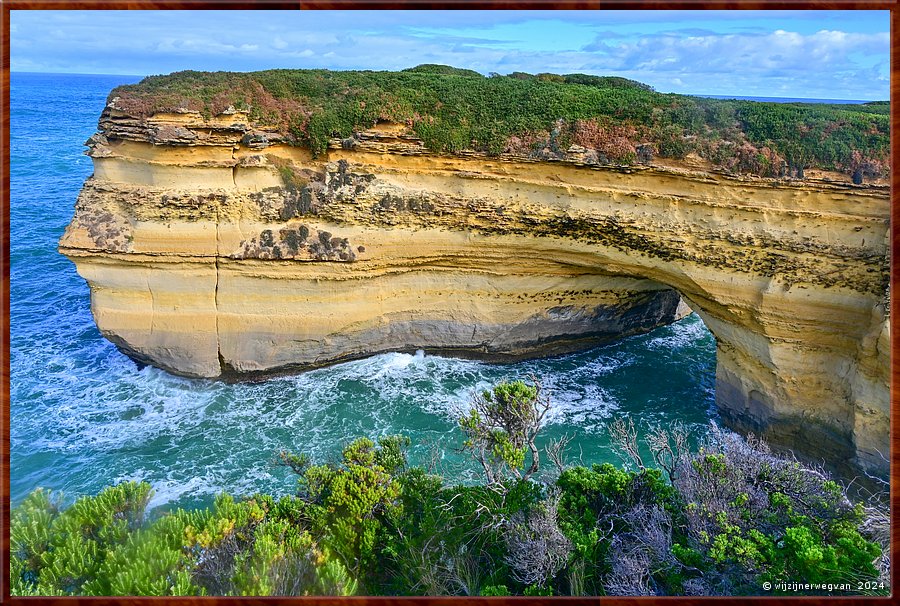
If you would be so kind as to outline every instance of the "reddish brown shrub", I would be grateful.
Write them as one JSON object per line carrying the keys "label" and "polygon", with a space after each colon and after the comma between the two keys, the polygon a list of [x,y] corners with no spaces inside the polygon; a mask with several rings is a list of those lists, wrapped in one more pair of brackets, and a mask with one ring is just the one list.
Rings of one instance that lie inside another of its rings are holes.
{"label": "reddish brown shrub", "polygon": [[518,155],[527,155],[531,153],[538,147],[543,147],[549,144],[550,137],[550,133],[544,129],[539,131],[529,131],[511,136],[507,140],[503,152]]}
{"label": "reddish brown shrub", "polygon": [[595,119],[576,120],[572,130],[572,139],[574,143],[583,147],[593,149],[613,162],[631,164],[636,158],[636,145],[639,141],[638,131],[634,126],[627,124],[613,124],[603,123]]}

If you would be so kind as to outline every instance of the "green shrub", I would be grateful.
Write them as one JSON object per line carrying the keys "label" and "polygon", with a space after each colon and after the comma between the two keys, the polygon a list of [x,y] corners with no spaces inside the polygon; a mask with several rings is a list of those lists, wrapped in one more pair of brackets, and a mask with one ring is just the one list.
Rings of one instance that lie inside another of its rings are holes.
{"label": "green shrub", "polygon": [[390,436],[380,438],[378,448],[370,439],[360,438],[350,443],[343,450],[340,466],[321,465],[304,468],[299,481],[301,494],[310,504],[308,511],[313,528],[328,546],[340,557],[353,573],[372,568],[376,562],[376,543],[385,519],[398,517],[402,503],[400,497],[401,484],[395,477],[406,468],[405,448],[409,443],[408,437]]}
{"label": "green shrub", "polygon": [[130,482],[105,489],[96,496],[81,498],[64,511],[50,493],[40,490],[35,491],[14,511],[11,521],[11,592],[16,595],[193,595],[201,591],[190,579],[190,559],[181,546],[182,519],[161,519],[148,530],[143,527],[145,510],[150,497],[150,485]]}
{"label": "green shrub", "polygon": [[495,586],[486,586],[482,588],[480,595],[488,597],[495,596],[508,596],[512,595],[508,589],[505,585],[499,585]]}

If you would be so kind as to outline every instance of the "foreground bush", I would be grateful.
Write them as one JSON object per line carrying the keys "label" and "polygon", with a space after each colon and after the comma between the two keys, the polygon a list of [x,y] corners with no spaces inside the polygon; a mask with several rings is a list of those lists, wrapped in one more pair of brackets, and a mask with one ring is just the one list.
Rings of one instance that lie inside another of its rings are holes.
{"label": "foreground bush", "polygon": [[144,512],[151,492],[148,484],[131,482],[108,488],[95,497],[84,497],[63,511],[49,493],[40,489],[32,493],[14,512],[11,522],[11,590],[14,595],[301,595],[313,594],[340,595],[352,594],[356,586],[343,565],[318,546],[302,522],[303,503],[292,496],[277,500],[265,495],[237,502],[226,494],[219,497],[211,510],[178,511],[147,523]]}
{"label": "foreground bush", "polygon": [[[632,470],[608,464],[567,467],[555,456],[560,473],[553,482],[538,483],[526,477],[540,455],[530,450],[546,405],[537,387],[518,382],[500,385],[480,397],[481,412],[461,418],[467,448],[487,473],[485,485],[445,487],[443,479],[406,463],[407,438],[357,439],[345,447],[340,462],[313,466],[306,457],[283,452],[280,459],[298,475],[297,495],[278,498],[262,494],[239,500],[222,494],[211,509],[171,512],[149,520],[146,511],[151,493],[148,484],[124,483],[63,508],[51,493],[38,489],[14,510],[11,521],[11,580],[13,595],[518,595],[728,595],[796,593],[778,587],[802,582],[826,585],[800,592],[830,594],[888,594],[886,516],[875,507],[851,503],[843,488],[818,469],[772,454],[762,441],[742,438],[713,426],[698,450],[688,450],[680,428],[650,430],[646,438],[658,468],[643,465],[633,426],[614,422],[611,432],[633,459]],[[496,407],[505,400],[511,407],[505,415]]]}

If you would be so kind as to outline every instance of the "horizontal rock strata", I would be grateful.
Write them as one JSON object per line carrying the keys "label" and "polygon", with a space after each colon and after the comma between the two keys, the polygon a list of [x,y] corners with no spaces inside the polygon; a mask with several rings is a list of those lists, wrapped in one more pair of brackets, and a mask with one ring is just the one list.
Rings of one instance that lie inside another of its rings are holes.
{"label": "horizontal rock strata", "polygon": [[624,168],[587,166],[575,154],[553,163],[510,156],[434,155],[397,125],[383,125],[331,145],[326,158],[314,158],[236,112],[208,119],[192,113],[159,115],[139,121],[111,105],[102,115],[100,132],[88,142],[96,170],[82,190],[60,248],[91,286],[92,310],[101,332],[133,357],[183,375],[210,377],[306,368],[383,351],[415,349],[504,360],[566,351],[659,326],[680,316],[679,294],[701,317],[717,339],[717,404],[727,422],[815,456],[842,457],[865,469],[886,474],[889,423],[887,290],[889,194],[886,188],[808,181],[777,181],[650,166]]}

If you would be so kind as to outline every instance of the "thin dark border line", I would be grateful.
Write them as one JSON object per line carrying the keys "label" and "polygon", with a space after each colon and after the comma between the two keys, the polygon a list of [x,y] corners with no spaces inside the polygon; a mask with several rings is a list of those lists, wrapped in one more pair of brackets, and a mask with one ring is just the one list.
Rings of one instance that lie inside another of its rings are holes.
{"label": "thin dark border line", "polygon": [[[303,598],[155,597],[11,597],[9,593],[10,435],[10,263],[10,186],[10,95],[10,10],[139,10],[216,9],[245,10],[274,9],[345,10],[378,8],[387,10],[446,9],[509,9],[532,10],[542,9],[693,10],[889,10],[891,37],[890,67],[891,179],[891,255],[890,280],[892,293],[900,279],[900,265],[894,262],[900,252],[900,239],[895,231],[900,223],[900,205],[894,203],[900,187],[897,132],[900,127],[900,113],[896,107],[899,87],[897,76],[900,48],[896,38],[900,32],[900,2],[892,1],[755,0],[693,0],[636,2],[632,0],[611,0],[586,2],[531,0],[421,1],[343,0],[300,2],[285,0],[181,0],[74,0],[0,0],[3,11],[2,36],[2,81],[3,87],[2,140],[3,144],[2,219],[0,239],[0,265],[3,273],[0,294],[2,298],[2,332],[0,340],[0,405],[2,412],[0,507],[0,521],[3,525],[0,541],[0,601],[35,604],[70,605],[76,600],[97,604],[142,604],[161,601],[180,604],[272,604],[276,603],[405,605],[420,604],[479,604],[483,605],[572,603],[595,604],[601,600],[606,603],[638,606],[659,601],[693,604],[726,605],[736,600],[752,603],[852,604],[881,605],[890,603],[891,597],[768,596],[695,598],[691,597],[652,598],[638,597],[582,597],[560,596],[549,598],[529,597],[497,598],[471,597],[358,596],[345,598],[309,597]],[[895,363],[900,337],[892,331],[890,337],[891,351],[890,444],[891,559],[894,563],[900,546],[900,530],[892,515],[900,510],[900,489],[897,485],[900,438],[896,416],[900,407],[900,367]],[[895,563],[891,572],[892,595],[898,595],[898,576]],[[900,312],[900,303],[892,295],[890,305],[893,318]]]}

